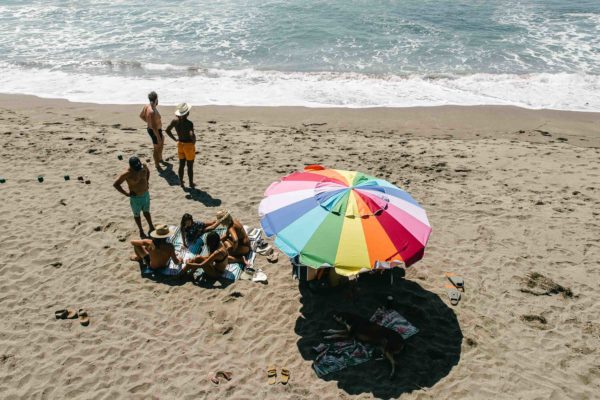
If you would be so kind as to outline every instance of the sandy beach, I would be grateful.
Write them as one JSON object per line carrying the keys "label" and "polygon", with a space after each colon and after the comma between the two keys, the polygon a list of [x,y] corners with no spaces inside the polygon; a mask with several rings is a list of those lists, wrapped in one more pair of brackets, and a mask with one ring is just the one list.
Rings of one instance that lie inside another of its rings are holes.
{"label": "sandy beach", "polygon": [[[0,95],[1,176],[7,180],[0,187],[0,399],[218,399],[223,397],[238,399],[595,399],[600,391],[600,242],[600,114],[490,106],[386,109],[337,109],[229,107],[194,107],[190,115],[198,135],[195,175],[199,191],[183,192],[173,170],[159,177],[152,166],[151,142],[138,116],[141,105],[96,105],[13,95]],[[360,171],[389,180],[410,193],[426,209],[433,231],[423,259],[407,270],[406,280],[383,290],[366,279],[359,299],[354,302],[343,292],[322,297],[300,292],[284,256],[274,265],[259,257],[255,263],[269,275],[267,286],[246,281],[208,289],[190,283],[168,284],[141,278],[137,264],[129,260],[129,240],[138,237],[127,199],[111,186],[134,153],[151,166],[150,190],[154,223],[178,224],[184,211],[204,220],[212,219],[219,208],[227,208],[246,225],[259,227],[258,205],[268,184],[309,164]],[[398,375],[390,381],[388,362],[375,360],[320,379],[313,372],[311,347],[321,343],[321,329],[336,327],[328,314],[333,310],[353,310],[367,317],[389,292],[397,299],[399,310],[420,330],[399,358]],[[529,273],[538,273],[572,291],[572,295],[538,293],[524,282]],[[444,272],[464,275],[466,290],[458,306],[451,306],[446,293]],[[92,323],[85,328],[75,320],[56,320],[53,311],[67,307],[88,309]],[[289,385],[267,385],[266,369],[270,364],[292,371]],[[206,376],[216,370],[233,371],[233,380],[215,386]],[[177,164],[175,143],[166,137],[165,160]],[[159,106],[166,124],[174,107]],[[88,177],[90,185],[77,182],[78,176]]]}

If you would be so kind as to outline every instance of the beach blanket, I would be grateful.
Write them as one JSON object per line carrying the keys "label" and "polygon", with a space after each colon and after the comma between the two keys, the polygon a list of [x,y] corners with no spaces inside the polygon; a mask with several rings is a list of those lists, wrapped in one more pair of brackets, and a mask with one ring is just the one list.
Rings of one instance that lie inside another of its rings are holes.
{"label": "beach blanket", "polygon": [[[188,243],[188,248],[183,251],[183,241],[181,232],[179,227],[172,226],[175,232],[167,241],[173,244],[176,252],[180,258],[187,259],[192,258],[198,255],[207,256],[209,252],[207,246],[204,245],[206,241],[207,232],[201,235],[197,240],[192,243]],[[241,263],[231,263],[226,268],[222,276],[223,279],[233,281],[238,279],[243,271],[244,267]],[[147,269],[143,273],[150,273],[155,272],[165,276],[175,276],[179,274],[183,265],[177,265],[171,260],[167,267],[154,271]],[[199,268],[194,274],[194,279],[198,279],[202,276],[204,271]],[[248,257],[249,264],[252,264],[256,255],[252,250]],[[213,231],[222,236],[225,232],[225,228],[219,227]]]}
{"label": "beach blanket", "polygon": [[[352,340],[345,340],[326,344],[321,344],[313,348],[318,353],[317,357],[313,363],[313,368],[318,376],[322,377],[331,373],[339,371],[351,366],[359,365],[372,359],[376,348],[372,345]],[[405,340],[419,332],[418,329],[408,322],[404,317],[394,310],[379,308],[370,319],[373,322],[398,332]]]}

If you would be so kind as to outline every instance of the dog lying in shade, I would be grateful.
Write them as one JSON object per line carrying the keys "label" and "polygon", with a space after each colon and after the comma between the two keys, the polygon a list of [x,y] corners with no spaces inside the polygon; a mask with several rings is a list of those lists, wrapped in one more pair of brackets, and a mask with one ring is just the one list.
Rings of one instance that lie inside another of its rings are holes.
{"label": "dog lying in shade", "polygon": [[389,377],[393,377],[395,373],[395,360],[394,356],[401,352],[405,346],[404,338],[398,333],[391,329],[379,325],[357,315],[344,312],[336,312],[333,316],[335,321],[345,326],[345,329],[339,330],[331,329],[322,331],[327,335],[323,339],[353,339],[374,345],[380,348],[386,358],[390,361],[392,369]]}

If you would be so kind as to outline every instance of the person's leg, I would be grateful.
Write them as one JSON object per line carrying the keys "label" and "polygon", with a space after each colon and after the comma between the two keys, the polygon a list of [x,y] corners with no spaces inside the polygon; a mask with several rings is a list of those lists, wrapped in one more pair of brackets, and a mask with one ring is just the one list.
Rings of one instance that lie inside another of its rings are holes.
{"label": "person's leg", "polygon": [[178,174],[180,182],[181,187],[184,187],[184,178],[183,180],[185,166],[186,162],[185,159],[180,159],[179,161],[179,165]]}
{"label": "person's leg", "polygon": [[145,248],[141,246],[133,245],[135,256],[132,256],[131,259],[133,261],[142,261],[145,257],[149,255]]}
{"label": "person's leg", "polygon": [[193,160],[191,161],[187,161],[188,175],[189,181],[189,185],[191,188],[195,187],[195,185],[193,179],[193,166],[194,162]]}
{"label": "person's leg", "polygon": [[164,141],[164,136],[162,130],[163,129],[159,129],[158,137],[159,141],[159,146],[158,153],[159,161],[160,163],[164,163],[163,157]]}
{"label": "person's leg", "polygon": [[145,218],[149,226],[149,232],[153,231],[154,230],[154,226],[152,220],[150,212],[150,196],[149,192],[146,192],[142,195],[138,197],[140,197],[138,200],[139,211],[143,212]]}
{"label": "person's leg", "polygon": [[[201,267],[193,267],[186,263],[186,265],[182,268],[181,273],[184,274],[189,272],[193,273],[194,272],[199,268],[203,268]],[[208,258],[200,255],[194,258],[189,260],[188,262],[199,264],[203,262]]]}
{"label": "person's leg", "polygon": [[155,165],[155,169],[156,168],[158,172],[163,172],[160,162],[162,161],[162,146],[157,144],[158,145],[154,145],[153,153],[153,157]]}
{"label": "person's leg", "polygon": [[[152,220],[150,212],[148,212],[144,211],[143,213],[146,220],[149,226],[149,230],[150,232],[154,230],[154,226]],[[140,221],[140,225],[141,227],[141,223]],[[141,218],[140,219],[141,221]]]}
{"label": "person's leg", "polygon": [[142,239],[146,238],[146,235],[143,230],[141,219],[140,215],[139,214],[136,216],[134,216],[134,219],[138,228],[140,235],[140,236]]}

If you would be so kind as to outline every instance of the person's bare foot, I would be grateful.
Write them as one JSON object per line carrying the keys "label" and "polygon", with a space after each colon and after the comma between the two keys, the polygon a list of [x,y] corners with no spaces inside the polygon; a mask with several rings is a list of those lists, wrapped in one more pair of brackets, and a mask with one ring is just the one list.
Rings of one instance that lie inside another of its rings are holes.
{"label": "person's bare foot", "polygon": [[141,240],[142,239],[146,239],[148,237],[145,232],[142,231],[144,230],[140,230],[139,232]]}
{"label": "person's bare foot", "polygon": [[191,182],[190,183],[189,187],[193,189],[196,187],[195,183]]}

